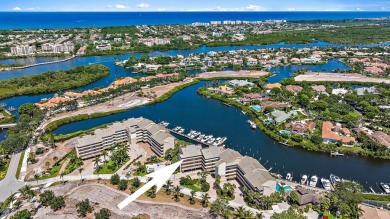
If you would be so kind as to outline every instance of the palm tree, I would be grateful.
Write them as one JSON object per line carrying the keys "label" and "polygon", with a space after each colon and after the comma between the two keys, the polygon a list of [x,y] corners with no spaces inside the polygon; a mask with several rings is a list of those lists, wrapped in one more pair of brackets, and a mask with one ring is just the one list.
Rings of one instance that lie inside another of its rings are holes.
{"label": "palm tree", "polygon": [[40,176],[39,174],[34,174],[34,178],[37,182],[37,186],[38,185],[38,181]]}
{"label": "palm tree", "polygon": [[98,178],[99,176],[99,172],[100,168],[99,163],[101,162],[100,157],[98,157],[98,156],[94,158],[93,162],[97,172],[98,174]]}
{"label": "palm tree", "polygon": [[189,198],[189,201],[191,205],[194,205],[195,203],[195,193],[197,193],[193,190],[191,190],[190,194],[191,194]]}
{"label": "palm tree", "polygon": [[245,208],[242,206],[241,206],[236,209],[237,211],[236,216],[237,214],[237,218],[243,219],[244,217]]}
{"label": "palm tree", "polygon": [[60,174],[60,179],[62,179],[62,185],[64,182],[63,178],[65,174],[66,173],[62,172]]}
{"label": "palm tree", "polygon": [[261,212],[259,213],[257,213],[254,218],[257,219],[263,219],[264,217],[263,213]]}
{"label": "palm tree", "polygon": [[181,190],[179,185],[177,185],[174,189],[173,198],[176,202],[180,201],[180,198]]}
{"label": "palm tree", "polygon": [[168,180],[165,185],[165,192],[168,196],[169,195],[171,194],[172,186],[173,184],[171,180]]}
{"label": "palm tree", "polygon": [[102,153],[104,159],[104,163],[108,162],[107,161],[106,158],[108,155],[107,149],[106,151],[105,149]]}
{"label": "palm tree", "polygon": [[209,197],[208,193],[204,193],[201,198],[201,203],[203,207],[207,207],[209,202],[210,196]]}
{"label": "palm tree", "polygon": [[83,169],[82,167],[78,169],[78,170],[80,174],[81,180],[82,182],[82,172],[84,171],[84,167]]}
{"label": "palm tree", "polygon": [[57,165],[58,157],[56,156],[54,156],[53,159],[55,163],[55,165]]}
{"label": "palm tree", "polygon": [[147,196],[151,198],[155,198],[156,196],[156,186],[153,186],[152,188],[147,191]]}
{"label": "palm tree", "polygon": [[243,217],[244,219],[253,218],[253,213],[251,211],[247,210],[245,210],[243,214]]}

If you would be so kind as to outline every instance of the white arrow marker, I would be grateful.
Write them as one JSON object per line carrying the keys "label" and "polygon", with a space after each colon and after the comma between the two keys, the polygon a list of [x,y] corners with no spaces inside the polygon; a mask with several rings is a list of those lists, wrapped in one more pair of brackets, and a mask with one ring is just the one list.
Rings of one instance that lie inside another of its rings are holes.
{"label": "white arrow marker", "polygon": [[156,185],[156,193],[157,193],[171,176],[177,168],[181,165],[182,161],[180,161],[160,169],[159,170],[154,172],[147,175],[145,176],[153,178],[152,180],[147,183],[142,187],[138,190],[125,199],[125,200],[118,204],[118,208],[122,210],[124,208],[155,185]]}

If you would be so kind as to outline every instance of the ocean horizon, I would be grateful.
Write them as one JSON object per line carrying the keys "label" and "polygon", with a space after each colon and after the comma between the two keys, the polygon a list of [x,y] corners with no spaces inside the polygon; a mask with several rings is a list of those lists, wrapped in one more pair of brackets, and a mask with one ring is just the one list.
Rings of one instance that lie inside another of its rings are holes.
{"label": "ocean horizon", "polygon": [[0,12],[0,29],[4,30],[15,29],[65,28],[99,27],[116,26],[149,25],[176,24],[190,24],[196,22],[204,22],[230,20],[262,21],[267,20],[286,20],[290,21],[303,20],[335,20],[365,18],[377,18],[390,17],[390,12],[375,11],[359,12],[344,11],[330,12],[301,12],[297,11],[291,12],[273,11],[268,12]]}

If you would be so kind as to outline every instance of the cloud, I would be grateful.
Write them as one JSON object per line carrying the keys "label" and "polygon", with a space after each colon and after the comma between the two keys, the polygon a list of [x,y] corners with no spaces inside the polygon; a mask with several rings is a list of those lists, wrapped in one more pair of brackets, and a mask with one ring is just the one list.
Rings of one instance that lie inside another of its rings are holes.
{"label": "cloud", "polygon": [[12,11],[19,11],[23,10],[19,7],[16,7],[12,8]]}
{"label": "cloud", "polygon": [[122,4],[117,4],[116,3],[115,8],[120,9],[125,9],[128,7]]}
{"label": "cloud", "polygon": [[136,6],[139,8],[149,8],[150,6],[151,5],[146,3],[142,3]]}
{"label": "cloud", "polygon": [[24,10],[31,11],[38,10],[41,8],[38,7],[34,8],[36,7],[31,7]]}
{"label": "cloud", "polygon": [[295,8],[288,8],[287,11],[295,11],[297,9]]}
{"label": "cloud", "polygon": [[259,11],[264,10],[261,6],[255,5],[249,5],[245,7],[245,9],[253,11]]}
{"label": "cloud", "polygon": [[166,9],[164,8],[161,8],[157,9],[157,11],[166,11]]}

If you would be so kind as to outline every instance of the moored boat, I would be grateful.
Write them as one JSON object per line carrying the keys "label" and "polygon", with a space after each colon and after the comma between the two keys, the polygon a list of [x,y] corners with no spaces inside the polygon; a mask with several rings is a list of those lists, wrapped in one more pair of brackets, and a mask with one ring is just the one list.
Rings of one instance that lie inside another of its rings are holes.
{"label": "moored boat", "polygon": [[287,173],[286,178],[287,181],[291,181],[292,180],[292,176],[291,173]]}
{"label": "moored boat", "polygon": [[309,185],[311,187],[316,187],[318,179],[318,177],[314,175],[313,175],[310,180]]}
{"label": "moored boat", "polygon": [[390,184],[382,183],[380,183],[380,185],[382,189],[386,194],[390,194]]}
{"label": "moored boat", "polygon": [[328,179],[322,178],[321,177],[321,181],[320,179],[323,188],[328,191],[332,190],[331,189],[330,182]]}
{"label": "moored boat", "polygon": [[307,175],[303,175],[301,179],[301,184],[304,185],[306,184],[308,177]]}
{"label": "moored boat", "polygon": [[330,181],[333,187],[335,188],[337,184],[337,183],[341,182],[341,179],[337,176],[333,174],[331,174],[330,177]]}

